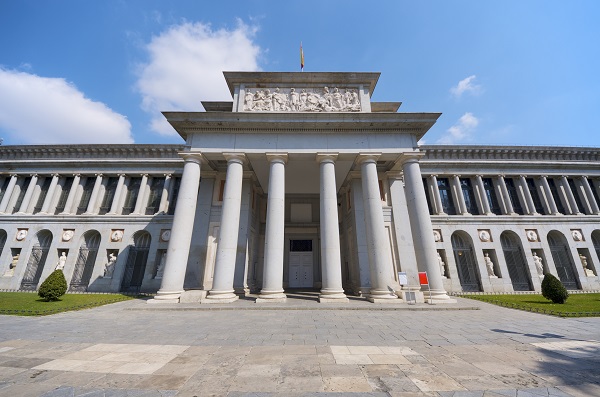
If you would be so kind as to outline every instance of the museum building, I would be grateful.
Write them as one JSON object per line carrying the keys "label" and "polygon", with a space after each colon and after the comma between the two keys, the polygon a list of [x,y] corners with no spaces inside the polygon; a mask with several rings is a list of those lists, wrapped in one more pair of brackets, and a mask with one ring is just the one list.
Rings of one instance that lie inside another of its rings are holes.
{"label": "museum building", "polygon": [[[232,102],[203,102],[204,112],[163,112],[165,117],[186,143],[181,145],[82,145],[0,146],[0,290],[34,290],[56,268],[62,269],[72,292],[156,292],[153,303],[170,302],[228,303],[245,294],[256,298],[256,303],[286,301],[286,290],[318,290],[320,302],[344,302],[349,295],[360,295],[375,303],[430,299],[438,303],[455,301],[447,294],[464,291],[504,292],[540,290],[544,273],[554,273],[569,290],[600,290],[600,148],[571,147],[417,145],[441,114],[398,112],[401,102],[371,102],[380,73],[350,73],[224,72]],[[429,285],[420,285],[418,272],[427,272]]]}

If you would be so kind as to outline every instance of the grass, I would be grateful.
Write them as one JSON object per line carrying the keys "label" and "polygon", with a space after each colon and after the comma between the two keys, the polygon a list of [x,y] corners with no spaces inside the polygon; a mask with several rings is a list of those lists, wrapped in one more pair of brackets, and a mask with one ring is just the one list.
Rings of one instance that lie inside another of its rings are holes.
{"label": "grass", "polygon": [[592,293],[588,294],[571,294],[565,304],[555,304],[545,298],[541,295],[535,294],[495,295],[462,295],[462,297],[473,299],[506,307],[552,315],[563,317],[600,317],[600,293]]}
{"label": "grass", "polygon": [[16,315],[21,316],[40,316],[54,314],[67,311],[80,310],[104,305],[127,300],[134,299],[133,296],[118,294],[65,294],[57,301],[51,302],[47,302],[40,298],[37,293],[15,292],[0,292],[0,314]]}

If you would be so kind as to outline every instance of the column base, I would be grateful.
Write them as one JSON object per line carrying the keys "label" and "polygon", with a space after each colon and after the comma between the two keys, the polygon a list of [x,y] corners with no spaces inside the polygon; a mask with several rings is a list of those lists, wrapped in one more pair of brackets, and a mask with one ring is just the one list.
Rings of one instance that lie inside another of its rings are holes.
{"label": "column base", "polygon": [[148,304],[152,304],[173,303],[179,303],[181,295],[182,295],[183,291],[171,292],[162,292],[161,294],[160,290],[154,298],[147,301]]}
{"label": "column base", "polygon": [[449,297],[445,291],[441,290],[432,290],[430,291],[422,291],[424,296],[425,302],[428,303],[432,302],[434,304],[450,304],[457,303],[457,300]]}
{"label": "column base", "polygon": [[396,295],[405,302],[410,304],[423,303],[425,302],[423,292],[422,293],[418,287],[417,289],[397,290]]}
{"label": "column base", "polygon": [[345,303],[349,302],[349,300],[346,296],[345,294],[341,293],[337,294],[321,294],[319,297],[319,303]]}
{"label": "column base", "polygon": [[205,298],[206,298],[207,292],[206,290],[187,290],[182,293],[180,297],[180,303],[202,303]]}
{"label": "column base", "polygon": [[240,298],[232,292],[226,291],[210,291],[206,297],[207,298],[202,300],[202,303],[212,304],[215,303],[232,303]]}
{"label": "column base", "polygon": [[267,291],[261,291],[261,292],[258,298],[256,298],[255,302],[258,303],[282,303],[287,301],[287,296],[282,292],[284,291],[275,291],[271,292]]}
{"label": "column base", "polygon": [[387,290],[377,290],[371,289],[368,296],[367,295],[367,300],[373,303],[397,303],[398,296],[394,294]]}

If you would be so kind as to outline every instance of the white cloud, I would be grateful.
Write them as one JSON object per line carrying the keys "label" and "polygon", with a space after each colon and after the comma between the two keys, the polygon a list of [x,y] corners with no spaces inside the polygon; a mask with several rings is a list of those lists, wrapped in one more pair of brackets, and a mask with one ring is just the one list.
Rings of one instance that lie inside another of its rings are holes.
{"label": "white cloud", "polygon": [[261,48],[252,41],[257,29],[238,21],[237,27],[232,30],[223,29],[213,30],[210,25],[186,22],[172,27],[151,39],[146,48],[149,55],[149,62],[140,67],[137,88],[142,95],[142,108],[152,116],[150,128],[163,135],[174,135],[175,131],[166,121],[160,111],[198,111],[202,109],[200,101],[205,100],[209,101],[230,100],[232,99],[222,74],[223,71],[259,71],[258,60]]}
{"label": "white cloud", "polygon": [[481,92],[482,86],[475,83],[476,75],[472,75],[458,82],[458,84],[450,89],[451,94],[457,98],[461,97],[463,93],[470,93],[474,95],[478,95]]}
{"label": "white cloud", "polygon": [[113,111],[104,104],[87,98],[72,84],[61,78],[47,78],[24,72],[0,68],[0,130],[20,143],[38,144],[77,143],[132,143],[131,126],[126,117]]}
{"label": "white cloud", "polygon": [[475,130],[479,123],[479,120],[472,113],[468,112],[459,118],[458,122],[448,129],[446,135],[438,139],[437,143],[444,144],[452,144],[457,143],[461,141],[465,141],[469,139],[472,132]]}

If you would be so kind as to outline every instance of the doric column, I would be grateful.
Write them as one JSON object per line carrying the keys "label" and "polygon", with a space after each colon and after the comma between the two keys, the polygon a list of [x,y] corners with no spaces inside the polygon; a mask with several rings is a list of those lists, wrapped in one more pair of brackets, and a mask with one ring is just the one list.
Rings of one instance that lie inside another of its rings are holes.
{"label": "doric column", "polygon": [[545,197],[549,207],[549,211],[551,215],[555,215],[559,214],[552,192],[547,179],[547,176],[543,175],[544,176],[540,176],[541,183],[543,188]]}
{"label": "doric column", "polygon": [[285,199],[285,164],[287,160],[287,153],[267,153],[267,159],[270,163],[269,185],[268,189],[264,255],[263,278],[263,283],[260,295],[256,302],[275,301],[283,301],[287,298],[283,291],[283,270],[284,248],[284,232],[285,228],[284,221]]}
{"label": "doric column", "polygon": [[581,214],[581,213],[578,208],[574,195],[570,187],[566,176],[561,176],[560,178],[563,189],[570,207],[570,212],[572,215],[576,215]]}
{"label": "doric column", "polygon": [[213,285],[206,299],[215,303],[228,303],[237,300],[238,296],[234,294],[233,284],[234,280],[237,248],[240,219],[243,173],[243,163],[245,159],[245,155],[241,153],[224,153],[227,163],[227,169],[226,178],[223,195],[222,210],[218,244],[214,270]]}
{"label": "doric column", "polygon": [[517,215],[515,214],[511,199],[507,189],[504,177],[504,175],[499,175],[497,178],[498,185],[501,193],[501,196],[503,199],[505,214],[510,215]]}
{"label": "doric column", "polygon": [[586,176],[581,176],[580,179],[582,185],[584,189],[587,199],[590,205],[591,213],[594,214],[600,214],[600,209],[596,200],[593,193],[592,189]]}
{"label": "doric column", "polygon": [[[40,214],[48,214],[49,212],[49,208],[54,198],[54,194],[59,181],[60,175],[55,173],[56,174],[52,174],[52,179],[44,200],[44,202],[40,211]],[[53,210],[52,213],[54,212]]]}
{"label": "doric column", "polygon": [[134,209],[133,214],[137,215],[141,215],[145,214],[146,193],[148,182],[148,174],[142,174],[142,178],[141,180],[137,198]]}
{"label": "doric column", "polygon": [[[419,162],[419,158],[424,154],[415,152],[414,154],[404,154],[401,160],[404,176],[406,197],[411,229],[413,238],[416,259],[421,269],[425,268],[427,272],[431,294],[430,298],[439,303],[449,303],[455,301],[449,298],[444,288],[439,266],[436,244],[433,235],[433,229],[428,212],[423,190],[419,185],[421,174]],[[423,294],[430,294],[427,290]]]}
{"label": "doric column", "polygon": [[172,182],[172,174],[164,174],[165,180],[163,186],[159,207],[159,213],[166,214],[168,211],[170,195],[171,188]]}
{"label": "doric column", "polygon": [[454,192],[454,196],[458,207],[458,211],[457,212],[461,215],[470,215],[467,209],[463,194],[459,175],[453,175],[451,181],[452,179],[452,191]]}
{"label": "doric column", "polygon": [[343,290],[342,277],[339,226],[338,221],[337,188],[335,177],[335,161],[337,158],[337,153],[318,153],[316,159],[320,166],[320,225],[321,247],[322,285],[319,300],[321,302],[339,302],[348,300]]}
{"label": "doric column", "polygon": [[113,215],[117,214],[119,211],[119,205],[121,196],[124,186],[125,178],[125,174],[119,174],[118,177],[119,177],[115,191],[115,193],[112,201],[110,210],[108,214]]}
{"label": "doric column", "polygon": [[439,190],[439,188],[436,175],[431,175],[428,179],[428,183],[430,191],[433,195],[434,203],[435,201],[436,213],[439,215],[446,215],[446,214],[443,207]]}
{"label": "doric column", "polygon": [[200,180],[201,153],[183,153],[184,165],[179,195],[179,204],[175,210],[167,252],[164,274],[161,283],[161,287],[156,296],[151,302],[178,302],[183,289],[194,223]]}
{"label": "doric column", "polygon": [[526,176],[520,174],[519,179],[519,180],[523,194],[527,207],[527,213],[530,215],[539,215],[536,210],[534,202],[526,180]]}
{"label": "doric column", "polygon": [[28,208],[36,185],[38,180],[38,175],[36,174],[31,174],[31,178],[25,194],[21,203],[18,213],[21,214],[26,213]]}
{"label": "doric column", "polygon": [[4,193],[2,200],[0,203],[0,213],[5,213],[10,199],[14,190],[17,180],[17,175],[15,174],[11,174],[10,177],[11,178],[5,192]]}
{"label": "doric column", "polygon": [[71,186],[65,205],[64,209],[61,215],[67,215],[72,213],[72,209],[77,191],[77,190],[79,186],[81,177],[80,174],[74,174],[73,182],[72,182]]}
{"label": "doric column", "polygon": [[390,260],[389,246],[386,235],[381,200],[379,193],[379,188],[376,162],[380,154],[370,153],[368,154],[359,154],[357,161],[361,167],[361,176],[367,243],[369,259],[371,280],[371,286],[369,300],[373,302],[380,302],[384,300],[397,298],[397,295],[392,295],[388,287],[391,282],[393,270]]}
{"label": "doric column", "polygon": [[83,215],[92,215],[96,214],[96,205],[98,198],[99,191],[102,183],[103,178],[103,174],[96,174],[96,179],[94,185],[86,211]]}
{"label": "doric column", "polygon": [[485,188],[483,181],[482,175],[475,175],[476,182],[476,186],[478,193],[478,197],[480,204],[481,209],[483,214],[487,215],[491,215],[493,214],[490,207]]}

